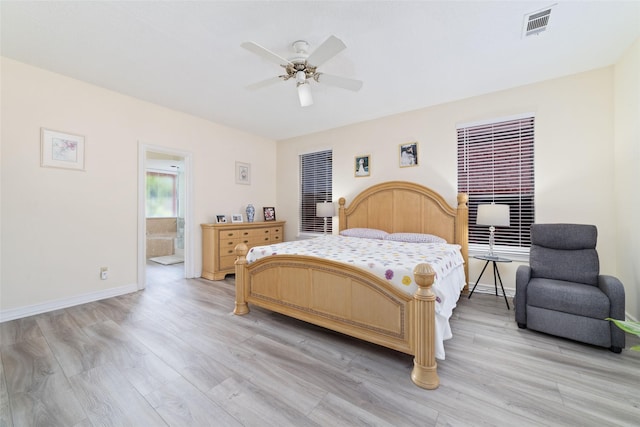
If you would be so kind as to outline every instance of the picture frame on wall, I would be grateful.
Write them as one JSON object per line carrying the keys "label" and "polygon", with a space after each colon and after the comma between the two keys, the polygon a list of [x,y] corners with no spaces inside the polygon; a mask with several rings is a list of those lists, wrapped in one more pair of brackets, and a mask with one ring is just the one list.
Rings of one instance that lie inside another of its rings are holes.
{"label": "picture frame on wall", "polygon": [[267,221],[275,221],[276,219],[275,207],[263,207],[264,220]]}
{"label": "picture frame on wall", "polygon": [[242,223],[243,221],[243,219],[242,214],[232,214],[231,218],[231,222],[234,223]]}
{"label": "picture frame on wall", "polygon": [[216,222],[217,223],[227,223],[227,219],[226,215],[219,214],[215,216]]}
{"label": "picture frame on wall", "polygon": [[371,159],[371,155],[364,155],[360,156],[355,156],[355,166],[354,173],[355,177],[366,177],[370,176]]}
{"label": "picture frame on wall", "polygon": [[41,166],[85,171],[85,140],[84,136],[77,135],[41,128]]}
{"label": "picture frame on wall", "polygon": [[401,168],[406,167],[411,167],[418,166],[418,142],[411,142],[409,143],[404,143],[399,145],[399,165]]}
{"label": "picture frame on wall", "polygon": [[250,185],[251,181],[251,166],[249,163],[239,162],[235,162],[235,173],[236,183],[239,184]]}

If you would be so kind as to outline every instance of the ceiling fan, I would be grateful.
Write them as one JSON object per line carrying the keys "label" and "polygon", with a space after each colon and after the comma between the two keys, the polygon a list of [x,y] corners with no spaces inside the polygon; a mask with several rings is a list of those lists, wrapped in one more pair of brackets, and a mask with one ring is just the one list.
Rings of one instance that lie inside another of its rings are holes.
{"label": "ceiling fan", "polygon": [[309,45],[306,41],[300,40],[294,42],[291,47],[296,55],[288,60],[253,42],[244,42],[240,46],[266,59],[276,63],[285,69],[286,74],[281,75],[252,84],[246,87],[253,90],[268,86],[277,82],[291,79],[295,81],[301,106],[305,107],[314,104],[311,92],[310,81],[313,80],[319,83],[330,85],[348,90],[357,91],[362,87],[362,81],[318,72],[317,68],[347,47],[340,39],[332,35],[310,54],[308,53]]}

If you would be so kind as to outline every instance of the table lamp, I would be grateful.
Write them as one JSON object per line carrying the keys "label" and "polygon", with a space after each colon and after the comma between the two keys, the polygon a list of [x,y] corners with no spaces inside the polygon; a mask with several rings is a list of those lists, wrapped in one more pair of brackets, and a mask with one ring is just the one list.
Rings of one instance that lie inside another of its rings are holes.
{"label": "table lamp", "polygon": [[324,233],[326,236],[327,228],[327,218],[335,216],[335,208],[333,203],[324,201],[326,202],[322,202],[316,203],[316,217],[322,217],[324,220]]}
{"label": "table lamp", "polygon": [[489,226],[490,233],[489,240],[489,251],[487,256],[492,257],[496,256],[493,251],[495,226],[510,226],[509,205],[491,203],[491,204],[478,205],[476,223],[478,225]]}

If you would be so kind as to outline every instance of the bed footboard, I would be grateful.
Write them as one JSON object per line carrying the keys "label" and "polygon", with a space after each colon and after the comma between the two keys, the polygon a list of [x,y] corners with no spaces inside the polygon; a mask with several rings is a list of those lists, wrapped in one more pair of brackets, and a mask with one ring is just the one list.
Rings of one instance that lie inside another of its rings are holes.
{"label": "bed footboard", "polygon": [[354,267],[327,260],[303,256],[277,255],[263,258],[249,265],[246,259],[248,248],[244,243],[236,246],[236,294],[234,314],[241,315],[249,313],[249,304],[258,306],[364,340],[414,355],[414,366],[411,377],[415,384],[425,389],[436,389],[439,384],[435,354],[435,296],[431,290],[434,279],[434,272],[428,264],[420,264],[414,268],[414,276],[419,289],[412,298],[372,274]]}

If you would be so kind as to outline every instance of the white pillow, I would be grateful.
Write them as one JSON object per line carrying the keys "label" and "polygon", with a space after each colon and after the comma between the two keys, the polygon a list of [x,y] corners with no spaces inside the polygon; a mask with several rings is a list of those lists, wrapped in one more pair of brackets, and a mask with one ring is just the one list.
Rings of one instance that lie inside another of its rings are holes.
{"label": "white pillow", "polygon": [[349,228],[351,229],[346,229],[340,232],[340,236],[350,237],[354,237],[374,239],[383,239],[389,234],[382,230],[366,228]]}
{"label": "white pillow", "polygon": [[446,243],[446,240],[440,237],[433,235],[429,234],[413,233],[395,233],[386,235],[383,240],[389,240],[394,241],[414,243]]}

